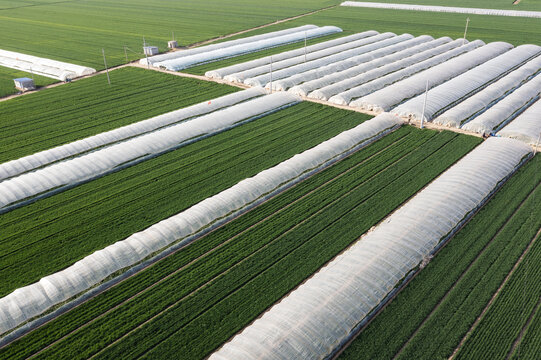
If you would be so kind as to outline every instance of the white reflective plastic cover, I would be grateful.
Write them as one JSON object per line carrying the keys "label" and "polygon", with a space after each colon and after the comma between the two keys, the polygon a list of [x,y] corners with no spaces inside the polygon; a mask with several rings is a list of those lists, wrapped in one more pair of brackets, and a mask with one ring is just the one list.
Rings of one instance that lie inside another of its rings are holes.
{"label": "white reflective plastic cover", "polygon": [[499,101],[521,85],[539,71],[541,70],[541,56],[539,56],[495,82],[476,94],[469,97],[455,106],[446,111],[433,120],[434,123],[451,127],[460,127],[464,122],[469,120],[481,111]]}
{"label": "white reflective plastic cover", "polygon": [[3,66],[28,72],[64,81],[74,78],[95,73],[95,69],[90,68],[78,65],[30,55],[0,49],[0,66]]}
{"label": "white reflective plastic cover", "polygon": [[253,42],[236,45],[204,52],[197,54],[182,57],[153,63],[153,66],[164,68],[174,71],[182,70],[189,67],[222,59],[236,56],[286,44],[316,37],[328,35],[343,31],[339,28],[334,26],[325,26],[323,27],[306,30],[267,39],[264,39]]}
{"label": "white reflective plastic cover", "polygon": [[461,74],[470,69],[510,50],[513,46],[507,43],[501,42],[493,42],[425,70],[410,77],[392,84],[384,88],[351,102],[349,106],[359,107],[363,109],[377,112],[388,111],[403,101],[413,97],[425,91],[427,79],[429,82],[429,89],[447,81]]}
{"label": "white reflective plastic cover", "polygon": [[98,148],[107,145],[139,135],[198,116],[212,112],[247,100],[267,93],[263,88],[259,87],[237,92],[174,111],[145,120],[92,136],[63,145],[14,160],[0,164],[0,180],[15,176],[42,166]]}
{"label": "white reflective plastic cover", "polygon": [[42,313],[52,306],[68,299],[98,283],[118,270],[131,266],[176,241],[190,236],[226,216],[241,209],[300,176],[387,130],[402,124],[402,120],[390,114],[382,114],[377,117],[367,121],[287,160],[250,178],[245,179],[227,190],[206,199],[186,210],[125,239],[87,256],[66,269],[43,278],[37,283],[16,290],[0,300],[0,334],[13,328],[29,319]]}
{"label": "white reflective plastic cover", "polygon": [[[298,59],[299,63],[304,61],[304,56],[306,53],[308,59],[309,54],[318,51],[364,38],[370,36],[377,35],[377,31],[367,31],[367,32],[352,34],[354,35],[345,36],[304,47],[276,54],[272,56],[274,63],[294,57]],[[225,76],[256,68],[263,66],[266,72],[270,63],[270,57],[265,57],[245,62],[214,70],[207,71],[204,76],[220,79],[225,77]]]}
{"label": "white reflective plastic cover", "polygon": [[295,94],[302,95],[321,100],[327,100],[332,96],[370,81],[407,67],[460,46],[463,42],[458,40],[452,41],[448,36],[415,46],[413,46],[399,52],[392,54],[373,60],[366,64],[362,64],[338,73],[328,75],[322,78],[307,82],[294,87],[289,90]]}
{"label": "white reflective plastic cover", "polygon": [[387,294],[414,268],[431,252],[444,236],[450,232],[466,215],[481,203],[501,180],[513,172],[522,159],[531,149],[520,142],[509,139],[490,138],[449,169],[381,223],[316,273],[309,279],[271,308],[211,356],[210,360],[263,359],[323,359],[331,353]]}
{"label": "white reflective plastic cover", "polygon": [[174,147],[187,140],[226,129],[240,121],[272,111],[284,106],[300,101],[299,97],[286,93],[276,93],[251,100],[205,115],[126,140],[72,159],[65,160],[0,182],[0,208],[5,206],[63,185],[75,183],[106,172],[117,166],[146,155],[158,153]]}
{"label": "white reflective plastic cover", "polygon": [[466,130],[484,134],[489,134],[503,125],[506,121],[510,119],[526,105],[541,95],[541,75],[538,75],[510,94],[483,113],[476,117],[471,121],[461,127]]}
{"label": "white reflective plastic cover", "polygon": [[[403,39],[397,39],[396,35],[392,33],[382,33],[356,42],[355,46],[348,50],[342,51],[310,61],[305,62],[275,71],[273,63],[272,80],[277,80],[294,75],[298,73],[310,70],[355,56],[367,53],[369,52],[405,40]],[[244,84],[251,86],[263,86],[270,82],[271,79],[270,72],[261,75],[245,79]],[[354,45],[353,42],[347,45]]]}
{"label": "white reflective plastic cover", "polygon": [[[345,43],[324,48],[311,53],[307,53],[306,57],[304,55],[299,55],[291,58],[275,61],[274,56],[272,56],[272,69],[275,71],[304,63],[305,61],[311,61],[322,58],[348,50],[394,36],[395,35],[390,33],[380,34],[375,31],[368,31],[352,35],[352,39]],[[246,79],[255,77],[262,74],[267,74],[270,70],[271,56],[265,58],[268,60],[266,64],[261,65],[241,71],[230,74],[224,77],[225,80],[232,82],[244,83]]]}
{"label": "white reflective plastic cover", "polygon": [[330,102],[342,105],[348,105],[353,100],[371,93],[409,77],[423,70],[433,67],[457,56],[469,52],[486,44],[480,40],[476,40],[464,45],[454,48],[443,53],[422,61],[409,65],[405,68],[388,74],[371,81],[362,84],[341,92],[329,98]]}
{"label": "white reflective plastic cover", "polygon": [[541,100],[538,100],[529,107],[521,114],[500,130],[497,134],[499,136],[511,138],[519,140],[531,145],[537,145],[541,144]]}
{"label": "white reflective plastic cover", "polygon": [[493,9],[462,7],[437,6],[429,5],[398,4],[388,3],[366,2],[346,1],[341,3],[341,6],[388,9],[401,10],[423,11],[432,12],[458,13],[463,14],[491,15],[496,16],[526,17],[537,18],[541,18],[541,12],[535,11],[521,11],[515,10]]}
{"label": "white reflective plastic cover", "polygon": [[[424,110],[425,121],[431,121],[434,116],[466,98],[480,91],[486,86],[490,84],[530,59],[534,56],[541,54],[541,47],[534,45],[521,45],[478,66],[457,76],[442,84],[431,88],[426,97],[426,106],[424,106],[425,95],[421,94],[409,100],[393,109],[393,113],[415,120],[420,120]],[[519,78],[515,80],[518,85],[524,78]],[[532,75],[531,70],[526,77]],[[536,72],[539,65],[537,64],[537,69],[532,71]]]}
{"label": "white reflective plastic cover", "polygon": [[[304,25],[298,27],[290,28],[278,31],[266,33],[259,35],[244,37],[234,40],[226,41],[214,44],[193,48],[193,49],[171,52],[154,56],[148,58],[148,62],[152,65],[157,62],[198,54],[241,44],[244,44],[270,38],[276,37],[301,31],[305,31],[319,27],[315,25]],[[145,58],[140,60],[140,64],[147,65],[147,59]]]}
{"label": "white reflective plastic cover", "polygon": [[401,34],[394,39],[403,39],[403,41],[360,55],[351,57],[325,65],[321,67],[295,74],[291,76],[273,82],[273,90],[284,91],[295,85],[308,81],[321,78],[330,74],[335,74],[359,65],[368,63],[372,60],[412,47],[421,43],[427,42],[434,39],[426,35],[415,38],[409,34]]}

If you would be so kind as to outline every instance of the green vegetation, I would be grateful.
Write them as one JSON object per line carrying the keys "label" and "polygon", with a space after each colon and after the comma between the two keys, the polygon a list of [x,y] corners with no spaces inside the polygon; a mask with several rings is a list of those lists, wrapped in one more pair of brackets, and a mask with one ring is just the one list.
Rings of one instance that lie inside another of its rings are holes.
{"label": "green vegetation", "polygon": [[105,74],[96,76],[6,101],[0,103],[0,112],[2,116],[0,123],[0,162],[12,160],[105,131],[110,130],[161,114],[237,91],[237,88],[135,68],[123,68],[110,73],[111,86],[108,85]]}
{"label": "green vegetation", "polygon": [[[343,359],[399,358],[404,359],[438,359],[450,356],[468,331],[541,226],[541,208],[538,201],[541,191],[541,174],[538,170],[541,165],[541,156],[536,156],[513,176],[494,197],[441,251],[361,334],[342,354]],[[484,346],[491,347],[502,339],[484,338]],[[539,285],[532,292],[537,291],[537,297],[528,302],[529,310],[539,297]],[[524,322],[524,315],[516,319],[514,330]],[[510,337],[504,344],[508,349],[514,338]],[[504,329],[501,317],[497,322]]]}
{"label": "green vegetation", "polygon": [[38,281],[41,277],[60,270],[85,256],[177,213],[243,180],[366,120],[370,116],[310,103],[301,103],[252,122],[163,155],[48,198],[4,214],[0,218],[0,279],[0,297],[19,287]]}
{"label": "green vegetation", "polygon": [[[372,145],[298,185],[142,272],[25,337],[0,351],[1,357],[26,357],[43,349],[37,358],[85,358],[95,353],[100,358],[131,358],[142,356],[149,358],[203,358],[350,244],[371,227],[479,143],[480,139],[447,132],[440,132],[403,127]],[[49,348],[43,348],[60,339]]]}
{"label": "green vegetation", "polygon": [[445,0],[378,0],[374,2],[385,3],[407,4],[424,5],[448,6],[457,7],[483,8],[494,9],[503,9],[527,11],[541,11],[541,3],[534,0],[521,0],[517,5],[513,5],[514,0],[455,0],[451,1]]}
{"label": "green vegetation", "polygon": [[[23,77],[33,78],[36,86],[38,88],[58,82],[58,80],[53,79],[37,75],[32,75],[32,74],[17,70],[3,67],[0,67],[0,97],[4,97],[10,95],[18,93],[18,90],[15,89],[13,79]],[[0,109],[2,109],[2,105],[0,105]]]}
{"label": "green vegetation", "polygon": [[291,1],[281,0],[270,2],[233,0],[225,2],[218,0],[190,0],[180,1],[158,0],[132,0],[36,1],[14,2],[16,1],[0,1],[0,33],[5,34],[0,41],[0,48],[88,66],[98,69],[104,68],[101,48],[105,49],[108,65],[113,66],[126,63],[124,46],[128,47],[127,54],[130,62],[142,57],[143,36],[147,44],[158,46],[161,52],[166,50],[167,41],[172,39],[172,32],[181,46],[233,33],[337,4],[337,0],[301,0]]}

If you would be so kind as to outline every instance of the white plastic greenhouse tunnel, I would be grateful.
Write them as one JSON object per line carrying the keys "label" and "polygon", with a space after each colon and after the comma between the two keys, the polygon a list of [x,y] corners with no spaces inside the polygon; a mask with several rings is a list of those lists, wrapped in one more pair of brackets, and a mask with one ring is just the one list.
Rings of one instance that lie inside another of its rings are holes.
{"label": "white plastic greenhouse tunnel", "polygon": [[529,81],[478,116],[466,123],[461,127],[465,130],[475,132],[487,135],[499,129],[504,126],[525,108],[541,96],[541,74],[539,74]]}
{"label": "white plastic greenhouse tunnel", "polygon": [[[454,48],[448,50],[443,53],[418,62],[408,66],[403,69],[390,73],[386,75],[359,85],[355,84],[351,89],[349,84],[346,83],[344,87],[350,88],[348,90],[336,89],[343,91],[331,96],[331,93],[324,96],[329,96],[329,102],[341,105],[347,105],[354,106],[354,104],[350,104],[352,101],[377,91],[407,78],[422,71],[443,63],[453,58],[478,48],[486,44],[480,40],[476,40]],[[318,96],[313,93],[309,94],[309,97],[313,97]],[[326,94],[328,89],[324,89]],[[335,88],[330,90],[334,92]],[[359,80],[355,79],[356,83]],[[341,83],[336,83],[337,86]]]}
{"label": "white plastic greenhouse tunnel", "polygon": [[[534,45],[521,45],[478,66],[457,76],[442,84],[434,87],[427,92],[426,97],[426,106],[424,106],[425,95],[422,94],[411,99],[393,109],[393,113],[403,117],[407,117],[411,119],[420,121],[424,111],[424,121],[430,121],[441,112],[484,89],[488,85],[496,81],[534,57],[541,53],[541,47]],[[518,84],[526,78],[532,75],[539,70],[539,61],[534,61],[533,68],[525,74],[514,80]]]}
{"label": "white plastic greenhouse tunnel", "polygon": [[158,154],[172,148],[177,147],[185,141],[195,141],[199,138],[240,125],[244,121],[273,112],[300,101],[299,97],[286,93],[277,93],[249,100],[202,116],[129,139],[74,158],[58,162],[36,170],[0,182],[0,208],[8,205],[46,192],[64,185],[75,184],[105,173],[122,164],[154,154]]}
{"label": "white plastic greenhouse tunnel", "polygon": [[0,49],[0,66],[3,66],[55,79],[65,81],[78,77],[92,74],[96,72],[96,70],[91,68],[64,62],[34,56]]}
{"label": "white plastic greenhouse tunnel", "polygon": [[[128,268],[156,252],[189,237],[229,216],[246,208],[258,201],[266,200],[273,192],[278,193],[293,183],[300,181],[324,166],[329,165],[402,125],[402,120],[390,114],[381,114],[318,145],[254,176],[241,181],[230,188],[204,200],[188,209],[110,246],[95,252],[63,270],[43,278],[39,282],[18,289],[0,300],[0,334],[12,329],[52,307],[88,289],[119,270]],[[277,93],[279,98],[293,96],[282,93]]]}
{"label": "white plastic greenhouse tunnel", "polygon": [[521,114],[500,130],[496,135],[499,136],[516,139],[524,142],[530,145],[539,146],[541,143],[541,100],[538,100],[529,107]]}
{"label": "white plastic greenhouse tunnel", "polygon": [[262,87],[257,87],[230,94],[198,104],[177,110],[145,120],[92,136],[17,159],[0,164],[0,181],[11,177],[16,176],[51,163],[81,154],[88,151],[92,150],[153,131],[163,127],[177,123],[246,101],[253,98],[266,94],[266,92]]}
{"label": "white plastic greenhouse tunnel", "polygon": [[358,325],[404,279],[406,275],[426,258],[447,234],[454,230],[463,220],[484,201],[500,182],[511,174],[529,153],[531,149],[523,143],[512,139],[490,138],[450,168],[391,215],[293,291],[210,356],[211,360],[259,359],[324,359],[333,353],[349,339]]}

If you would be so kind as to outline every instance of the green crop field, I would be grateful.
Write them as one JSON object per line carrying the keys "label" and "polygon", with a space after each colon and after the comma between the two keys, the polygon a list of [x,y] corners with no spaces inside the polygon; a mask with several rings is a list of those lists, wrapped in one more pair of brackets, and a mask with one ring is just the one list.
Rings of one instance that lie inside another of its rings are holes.
{"label": "green crop field", "polygon": [[84,358],[95,354],[99,358],[123,357],[165,358],[170,357],[191,359],[202,358],[229,338],[316,270],[359,237],[363,233],[479,143],[480,139],[447,132],[438,132],[404,127],[328,169],[314,176],[138,274],[0,351],[2,357],[26,357],[39,352],[38,358]]}
{"label": "green crop field", "polygon": [[[516,173],[494,197],[435,257],[364,331],[359,336],[342,354],[341,359],[372,359],[376,358],[421,359],[434,359],[447,358],[453,353],[531,241],[536,237],[541,226],[541,207],[538,200],[541,193],[541,174],[538,170],[541,162],[539,154]],[[465,358],[485,358],[478,352],[473,352],[478,347],[484,356],[493,351],[499,354],[488,358],[503,358],[525,322],[539,298],[539,280],[535,286],[520,287],[520,290],[506,290],[518,281],[524,281],[523,270],[530,269],[532,277],[540,275],[531,266],[532,262],[526,260],[503,290],[503,294],[498,298],[459,354]],[[507,318],[494,319],[493,315],[508,311]],[[507,297],[517,294],[514,301],[519,304],[510,304]],[[513,312],[518,305],[525,313]],[[526,341],[531,343],[537,340],[526,337]],[[538,244],[531,254],[538,254]],[[493,335],[483,337],[489,329]],[[523,297],[521,291],[526,291],[527,296]]]}
{"label": "green crop field", "polygon": [[[53,79],[37,75],[32,75],[32,74],[17,70],[3,67],[0,67],[0,97],[4,97],[10,95],[18,93],[18,90],[15,89],[13,79],[23,77],[33,78],[36,86],[38,88],[58,82],[58,80]],[[0,105],[0,112],[2,108],[2,105]]]}
{"label": "green crop field", "polygon": [[[60,270],[90,253],[144,229],[159,221],[171,216],[204,199],[230,187],[239,181],[251,176],[366,120],[369,116],[309,103],[302,103],[241,126],[123,170],[0,216],[0,278],[4,279],[0,284],[0,297],[19,287],[38,281],[41,277]],[[49,257],[51,253],[58,254],[53,258]]]}
{"label": "green crop field", "polygon": [[174,76],[167,74],[135,68],[123,68],[110,73],[112,83],[109,87],[105,74],[96,76],[9,100],[0,103],[0,112],[2,116],[0,123],[0,162],[11,160],[102,132],[110,130],[187,106],[206,101],[239,90],[234,87]]}
{"label": "green crop field", "polygon": [[521,0],[518,4],[514,5],[512,0],[451,0],[453,1],[445,0],[378,0],[373,2],[384,3],[406,4],[425,5],[446,6],[459,7],[480,8],[497,9],[503,9],[525,11],[541,11],[541,3],[536,0]]}
{"label": "green crop field", "polygon": [[0,1],[0,33],[5,34],[0,41],[0,49],[15,51],[93,67],[99,69],[104,68],[101,49],[105,49],[108,65],[112,66],[125,63],[124,45],[128,47],[128,59],[134,60],[142,57],[143,36],[147,43],[159,47],[161,51],[166,50],[167,41],[172,39],[172,32],[181,46],[182,46],[236,32],[337,4],[335,0],[303,0],[289,1],[281,0],[270,3],[236,0],[226,2],[217,0],[193,0],[179,1],[157,0],[106,0],[68,1],[33,1],[17,2],[11,1]]}

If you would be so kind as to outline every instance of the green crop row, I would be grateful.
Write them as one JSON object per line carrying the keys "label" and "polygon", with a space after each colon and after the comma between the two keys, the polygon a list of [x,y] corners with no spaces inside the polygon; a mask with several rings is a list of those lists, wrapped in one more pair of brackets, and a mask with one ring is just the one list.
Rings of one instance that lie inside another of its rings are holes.
{"label": "green crop row", "polygon": [[495,196],[438,254],[361,334],[342,354],[342,358],[353,359],[393,358],[401,350],[399,358],[415,358],[430,359],[447,357],[452,353],[512,267],[539,227],[541,219],[539,206],[535,204],[533,192],[539,193],[539,184],[541,176],[536,170],[541,160],[538,156],[523,167]]}
{"label": "green crop row", "polygon": [[[478,139],[447,133],[435,134],[426,130],[402,139],[398,146],[388,148],[367,159],[363,151],[305,182],[227,226],[190,246],[185,250],[216,241],[216,236],[223,237],[215,243],[216,250],[207,250],[210,254],[184,268],[179,264],[179,272],[113,312],[43,353],[43,357],[68,356],[88,356],[163,309],[170,307],[166,312],[100,355],[108,357],[119,351],[124,357],[144,353],[162,339],[165,349],[182,337],[183,356],[187,358],[200,357],[217,346],[291,288],[323,264],[462,155],[478,143]],[[233,230],[240,220],[240,227],[244,229],[270,214],[274,216],[242,233]],[[284,205],[312,190],[314,184],[323,184],[300,201],[282,211]],[[202,327],[212,326],[213,335],[202,338],[196,338]],[[266,295],[258,296],[258,291],[266,291]],[[38,343],[39,337],[31,335]],[[241,306],[247,302],[253,306]],[[27,344],[24,349],[33,348]],[[75,321],[80,317],[72,316]],[[225,318],[219,314],[228,314]]]}
{"label": "green crop row", "polygon": [[107,85],[106,74],[96,76],[0,103],[0,111],[2,118],[0,125],[0,162],[11,160],[102,132],[110,130],[187,106],[206,101],[239,90],[232,87],[135,68],[123,68],[110,73],[111,86]]}
{"label": "green crop row", "polygon": [[[238,182],[282,161],[366,120],[369,116],[309,103],[301,103],[252,122],[131,167],[2,215],[0,219],[0,277],[5,280],[0,283],[0,297],[17,288],[38,281],[41,277],[62,269],[85,256],[175,214],[204,199],[228,188]],[[51,253],[57,254],[54,258],[49,257]]]}
{"label": "green crop row", "polygon": [[[512,351],[513,345],[529,318],[534,316],[534,309],[538,311],[541,298],[541,254],[541,246],[538,238],[503,288],[480,322],[474,329],[458,353],[456,359],[478,359],[482,358],[503,359]],[[528,227],[531,224],[523,224]]]}
{"label": "green crop row", "polygon": [[[525,359],[534,359],[538,356],[541,345],[541,308],[538,304],[537,310],[531,320],[527,331],[517,345],[510,359],[514,360]],[[539,257],[537,260],[537,264],[539,264]],[[539,244],[539,239],[537,241]]]}

